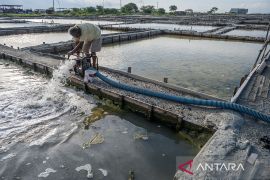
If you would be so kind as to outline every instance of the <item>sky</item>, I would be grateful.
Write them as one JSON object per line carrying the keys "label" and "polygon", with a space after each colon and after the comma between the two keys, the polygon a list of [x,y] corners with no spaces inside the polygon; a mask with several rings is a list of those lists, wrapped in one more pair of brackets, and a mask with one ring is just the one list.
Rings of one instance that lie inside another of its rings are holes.
{"label": "sky", "polygon": [[[143,5],[154,5],[155,7],[164,8],[167,10],[170,5],[176,5],[178,8],[178,10],[192,9],[195,11],[205,12],[209,10],[213,7],[218,7],[218,12],[222,13],[227,12],[232,8],[245,8],[249,9],[249,13],[270,13],[270,0],[104,0],[104,8],[120,8],[120,1],[122,1],[122,5],[126,4],[130,2],[136,3],[139,7]],[[47,8],[52,7],[52,0],[0,0],[0,4],[19,4],[24,6],[24,8],[30,8],[34,9],[38,8],[43,9]],[[61,8],[83,7],[94,6],[103,4],[103,0],[55,0],[55,8],[63,7]]]}

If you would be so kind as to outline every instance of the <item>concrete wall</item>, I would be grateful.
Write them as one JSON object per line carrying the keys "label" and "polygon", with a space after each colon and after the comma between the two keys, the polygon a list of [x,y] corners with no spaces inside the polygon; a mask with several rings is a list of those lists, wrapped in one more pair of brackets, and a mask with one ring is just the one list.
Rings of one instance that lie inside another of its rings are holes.
{"label": "concrete wall", "polygon": [[[102,35],[102,38],[103,44],[119,43],[119,42],[136,40],[139,39],[153,37],[161,34],[163,33],[159,30],[152,30],[148,31],[135,32],[127,33],[120,33],[114,34]],[[24,48],[21,50],[27,50],[45,53],[52,53],[56,54],[57,53],[66,52],[73,49],[75,45],[73,41],[66,41],[68,42],[64,42],[49,44],[43,44],[41,45]]]}

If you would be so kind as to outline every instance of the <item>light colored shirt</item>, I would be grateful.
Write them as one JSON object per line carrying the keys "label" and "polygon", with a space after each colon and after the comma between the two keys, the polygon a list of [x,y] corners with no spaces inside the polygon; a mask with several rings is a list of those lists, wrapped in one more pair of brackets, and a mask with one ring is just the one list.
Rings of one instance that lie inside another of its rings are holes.
{"label": "light colored shirt", "polygon": [[87,23],[83,23],[85,24],[79,24],[75,26],[78,26],[81,30],[81,32],[80,41],[87,42],[95,40],[100,38],[101,36],[101,31],[99,27],[93,24]]}

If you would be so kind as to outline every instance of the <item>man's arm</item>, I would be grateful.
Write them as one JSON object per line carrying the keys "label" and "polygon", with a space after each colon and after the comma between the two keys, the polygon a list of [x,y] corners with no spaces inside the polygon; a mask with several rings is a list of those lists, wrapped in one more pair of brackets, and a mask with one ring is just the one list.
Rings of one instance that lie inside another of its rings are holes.
{"label": "man's arm", "polygon": [[73,54],[76,52],[83,46],[84,42],[79,42],[77,45],[72,51],[68,52],[68,58]]}

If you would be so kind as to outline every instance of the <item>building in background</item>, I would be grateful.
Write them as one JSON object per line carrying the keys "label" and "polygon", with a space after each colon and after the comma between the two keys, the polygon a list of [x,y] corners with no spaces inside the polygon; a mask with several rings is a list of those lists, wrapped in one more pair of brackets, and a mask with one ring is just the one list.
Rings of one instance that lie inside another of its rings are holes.
{"label": "building in background", "polygon": [[34,13],[39,14],[45,14],[46,13],[46,9],[36,9],[35,8]]}
{"label": "building in background", "polygon": [[185,11],[187,15],[192,15],[193,14],[193,10],[191,9],[186,9]]}
{"label": "building in background", "polygon": [[184,11],[175,11],[175,15],[180,16],[181,16],[188,14]]}
{"label": "building in background", "polygon": [[230,13],[233,14],[247,14],[248,13],[248,9],[240,8],[231,8]]}
{"label": "building in background", "polygon": [[0,12],[5,13],[23,13],[23,5],[0,5]]}

